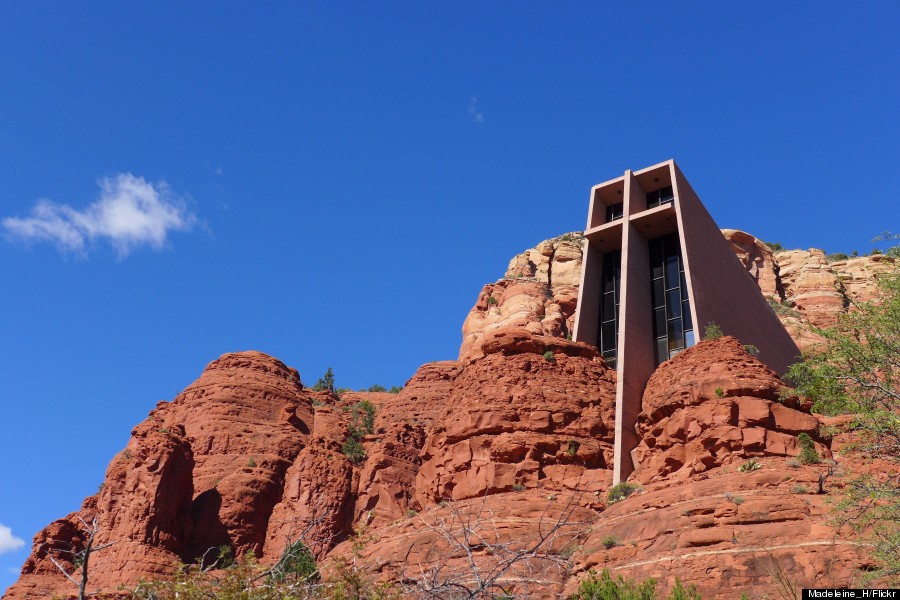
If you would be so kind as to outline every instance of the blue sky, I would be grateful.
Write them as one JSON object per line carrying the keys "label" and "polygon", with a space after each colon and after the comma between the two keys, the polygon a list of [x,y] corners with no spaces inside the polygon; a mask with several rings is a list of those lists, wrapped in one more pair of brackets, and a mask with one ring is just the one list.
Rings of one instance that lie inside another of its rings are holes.
{"label": "blue sky", "polygon": [[583,228],[590,185],[674,157],[718,222],[791,247],[867,252],[873,235],[898,225],[900,61],[895,39],[900,7],[896,2],[492,3],[324,3],[151,2],[121,4],[28,2],[0,6],[0,373],[3,419],[0,441],[0,590],[13,582],[37,529],[77,508],[101,483],[107,462],[126,443],[130,430],[159,400],[171,398],[223,352],[252,349],[268,352],[297,368],[308,385],[332,365],[340,386],[401,385],[426,361],[456,358],[462,321],[484,283],[498,279],[512,255],[548,237]]}

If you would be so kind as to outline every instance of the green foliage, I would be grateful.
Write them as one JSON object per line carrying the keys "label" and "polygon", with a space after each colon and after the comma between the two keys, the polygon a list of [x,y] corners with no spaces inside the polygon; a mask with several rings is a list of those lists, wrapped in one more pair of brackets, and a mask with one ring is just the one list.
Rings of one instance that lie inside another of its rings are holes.
{"label": "green foliage", "polygon": [[705,327],[703,340],[712,339],[717,339],[723,337],[723,332],[720,326],[713,322],[709,322]]}
{"label": "green foliage", "polygon": [[759,351],[758,347],[752,344],[747,344],[743,346],[745,351],[752,356],[757,357],[759,356]]}
{"label": "green foliage", "polygon": [[825,256],[828,263],[844,260],[846,260],[849,258],[847,254],[839,252],[835,253],[831,253]]}
{"label": "green foliage", "polygon": [[525,490],[525,486],[521,483],[517,483],[512,486],[512,489],[515,491],[520,492]]}
{"label": "green foliage", "polygon": [[755,459],[750,459],[742,464],[738,467],[738,471],[742,473],[749,473],[760,469],[762,465]]}
{"label": "green foliage", "polygon": [[362,463],[366,457],[365,447],[362,443],[362,438],[367,434],[374,433],[375,407],[371,402],[365,400],[349,406],[350,420],[347,431],[347,436],[342,446],[342,452],[353,464],[358,465]]}
{"label": "green foliage", "polygon": [[366,452],[364,447],[359,438],[349,434],[342,446],[342,452],[353,464],[358,465],[364,461],[366,457]]}
{"label": "green foliage", "polygon": [[813,440],[807,433],[803,432],[798,435],[798,441],[801,451],[798,459],[801,463],[806,465],[819,463],[821,460],[815,448]]}
{"label": "green foliage", "polygon": [[387,388],[381,385],[377,384],[371,386],[366,390],[369,392],[386,392]]}
{"label": "green foliage", "polygon": [[392,386],[388,391],[393,394],[398,394],[404,389],[400,386]]}
{"label": "green foliage", "polygon": [[675,577],[675,585],[666,597],[666,600],[701,600],[702,597],[697,590],[695,585],[691,584],[688,588],[685,588],[679,578]]}
{"label": "green foliage", "polygon": [[351,428],[358,430],[366,434],[370,434],[374,433],[374,427],[376,410],[374,405],[366,399],[351,406]]}
{"label": "green foliage", "polygon": [[555,356],[554,352],[548,350],[543,354],[543,358],[549,362],[555,362]]}
{"label": "green foliage", "polygon": [[640,489],[640,486],[627,482],[621,482],[609,488],[608,495],[608,502],[611,504],[621,501]]}
{"label": "green foliage", "polygon": [[258,465],[253,457],[250,457],[247,466],[251,468],[254,468]]}
{"label": "green foliage", "polygon": [[619,539],[612,535],[608,535],[603,538],[601,542],[603,546],[607,549],[611,549],[612,548],[620,545]]}
{"label": "green foliage", "polygon": [[780,252],[785,250],[783,249],[785,249],[781,243],[775,242],[762,242],[764,243],[774,252]]}
{"label": "green foliage", "polygon": [[576,440],[569,440],[567,444],[566,454],[572,457],[576,455],[581,444]]}
{"label": "green foliage", "polygon": [[809,493],[809,489],[804,485],[800,484],[797,484],[792,487],[792,492],[796,494],[807,494]]}
{"label": "green foliage", "polygon": [[715,393],[717,397],[722,398],[725,396],[724,390],[720,387],[715,388]]}
{"label": "green foliage", "polygon": [[227,569],[232,567],[235,563],[233,547],[226,545],[221,545],[218,550],[215,562],[216,567],[222,569]]}
{"label": "green foliage", "polygon": [[656,585],[656,579],[650,578],[639,584],[630,579],[626,580],[620,574],[616,579],[612,578],[608,570],[604,569],[598,577],[595,571],[590,570],[585,578],[581,581],[577,592],[571,596],[571,600],[657,600]]}
{"label": "green foliage", "polygon": [[743,496],[733,496],[731,499],[732,503],[736,505],[741,505],[744,501],[744,500]]}
{"label": "green foliage", "polygon": [[323,391],[327,390],[333,393],[335,392],[335,380],[332,368],[328,367],[327,371],[323,377],[317,380],[312,389],[315,391]]}
{"label": "green foliage", "polygon": [[278,562],[270,571],[270,577],[272,581],[277,583],[288,582],[317,583],[321,579],[315,558],[310,550],[300,539],[292,543],[288,544]]}
{"label": "green foliage", "polygon": [[797,317],[798,315],[796,311],[791,306],[790,301],[777,299],[771,296],[767,296],[767,300],[770,306],[775,313],[780,316]]}
{"label": "green foliage", "polygon": [[498,300],[494,297],[493,296],[489,296],[487,300],[487,304],[488,306],[492,306],[498,304]]}

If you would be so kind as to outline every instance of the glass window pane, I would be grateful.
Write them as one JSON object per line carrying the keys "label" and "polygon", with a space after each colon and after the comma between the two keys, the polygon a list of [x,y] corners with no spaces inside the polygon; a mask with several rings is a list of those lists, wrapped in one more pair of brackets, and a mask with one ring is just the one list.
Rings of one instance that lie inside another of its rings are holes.
{"label": "glass window pane", "polygon": [[690,310],[690,305],[688,301],[684,301],[682,304],[682,317],[684,321],[684,327],[687,331],[687,329],[692,329],[692,322]]}
{"label": "glass window pane", "polygon": [[685,347],[688,348],[694,346],[695,344],[694,332],[691,330],[685,330]]}
{"label": "glass window pane", "polygon": [[609,320],[614,318],[615,314],[615,309],[614,294],[608,293],[603,295],[602,307],[601,312],[601,316],[602,320]]}
{"label": "glass window pane", "polygon": [[657,339],[656,357],[657,365],[667,359],[668,355],[667,344],[667,337],[662,337]]}
{"label": "glass window pane", "polygon": [[676,255],[676,257],[667,258],[665,267],[666,271],[666,287],[667,289],[679,287],[680,276],[679,273],[679,261]]}
{"label": "glass window pane", "polygon": [[601,324],[601,329],[602,349],[603,351],[615,349],[616,328],[614,320],[613,322],[609,322]]}
{"label": "glass window pane", "polygon": [[655,308],[664,306],[665,298],[663,279],[660,278],[653,281],[652,290],[652,306]]}
{"label": "glass window pane", "polygon": [[666,292],[667,298],[668,318],[681,317],[681,307],[682,305],[680,297],[680,293],[678,289],[674,289]]}
{"label": "glass window pane", "polygon": [[603,293],[613,292],[615,287],[615,273],[610,269],[605,269],[603,276]]}
{"label": "glass window pane", "polygon": [[663,335],[666,331],[666,314],[665,308],[659,308],[654,311],[655,312],[654,327],[655,325],[654,334],[657,336]]}
{"label": "glass window pane", "polygon": [[672,201],[674,198],[674,192],[672,186],[667,186],[659,190],[660,202],[662,203]]}
{"label": "glass window pane", "polygon": [[668,347],[671,350],[677,348],[684,348],[684,342],[682,328],[682,324],[680,319],[673,319],[668,321],[668,338],[669,342]]}

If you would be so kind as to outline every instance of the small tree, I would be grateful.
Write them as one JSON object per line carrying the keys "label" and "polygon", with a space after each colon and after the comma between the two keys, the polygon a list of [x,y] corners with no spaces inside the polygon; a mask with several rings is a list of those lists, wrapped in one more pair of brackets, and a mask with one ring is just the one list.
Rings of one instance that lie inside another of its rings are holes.
{"label": "small tree", "polygon": [[335,380],[332,368],[328,367],[327,371],[323,377],[317,380],[312,389],[315,391],[324,391],[326,390],[335,393]]}
{"label": "small tree", "polygon": [[709,322],[706,326],[704,330],[704,335],[703,339],[715,339],[723,337],[723,332],[720,326],[713,322]]}

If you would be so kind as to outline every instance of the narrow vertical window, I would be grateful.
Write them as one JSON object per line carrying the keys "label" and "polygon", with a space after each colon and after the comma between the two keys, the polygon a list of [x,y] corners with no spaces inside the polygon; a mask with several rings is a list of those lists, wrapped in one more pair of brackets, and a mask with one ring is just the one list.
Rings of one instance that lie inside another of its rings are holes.
{"label": "narrow vertical window", "polygon": [[653,324],[656,360],[657,365],[672,357],[685,348],[692,346],[694,342],[689,299],[687,293],[679,240],[676,232],[649,240],[649,245],[651,306],[653,307]]}
{"label": "narrow vertical window", "polygon": [[618,339],[618,325],[620,281],[621,252],[617,250],[604,254],[601,278],[602,283],[600,309],[600,325],[598,329],[598,335],[597,346],[610,367],[615,368],[616,366]]}

